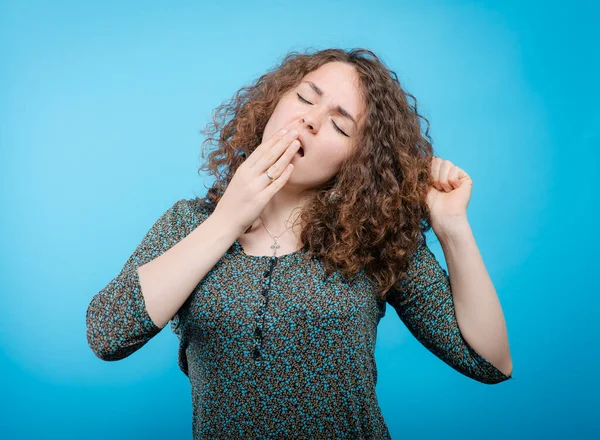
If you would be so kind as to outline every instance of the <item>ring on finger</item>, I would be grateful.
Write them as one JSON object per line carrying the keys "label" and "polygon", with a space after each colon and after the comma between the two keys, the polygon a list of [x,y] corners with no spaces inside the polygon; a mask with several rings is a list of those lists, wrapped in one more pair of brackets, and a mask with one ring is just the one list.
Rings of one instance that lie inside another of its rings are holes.
{"label": "ring on finger", "polygon": [[267,177],[272,181],[276,179],[270,175],[269,170],[267,170],[266,173]]}

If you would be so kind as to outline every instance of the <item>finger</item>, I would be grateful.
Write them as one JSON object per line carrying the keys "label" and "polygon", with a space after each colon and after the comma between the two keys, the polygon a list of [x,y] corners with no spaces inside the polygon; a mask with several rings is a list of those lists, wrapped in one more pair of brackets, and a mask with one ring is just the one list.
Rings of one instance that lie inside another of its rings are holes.
{"label": "finger", "polygon": [[448,175],[448,181],[453,188],[455,189],[460,187],[459,174],[460,168],[455,165],[451,168],[451,169]]}
{"label": "finger", "polygon": [[275,132],[272,136],[265,141],[260,144],[251,154],[246,161],[250,166],[254,166],[259,162],[261,157],[282,139],[290,130],[294,128],[298,128],[298,123],[301,117],[299,117],[282,127],[279,131]]}
{"label": "finger", "polygon": [[262,155],[267,151],[276,143],[282,139],[288,131],[285,127],[275,133],[268,139],[264,142],[259,145],[249,156],[246,160],[248,164],[252,165],[256,164]]}
{"label": "finger", "polygon": [[294,169],[294,165],[290,163],[285,169],[279,177],[274,179],[265,189],[267,198],[268,197],[269,201],[273,196],[276,193],[286,184]]}
{"label": "finger", "polygon": [[448,181],[448,177],[450,170],[453,165],[449,160],[444,160],[441,164],[440,168],[439,177],[439,182],[444,191],[448,192],[452,191],[452,187]]}
{"label": "finger", "polygon": [[300,142],[295,138],[290,144],[275,164],[268,168],[269,174],[276,179],[292,160],[294,156],[300,147]]}
{"label": "finger", "polygon": [[[298,117],[293,120],[281,128],[281,130],[276,133],[279,136],[274,136],[257,147],[253,152],[254,156],[253,160],[248,163],[253,167],[256,166],[262,159],[266,153],[279,144],[292,129],[299,129],[300,124],[299,123],[302,117]],[[274,162],[281,153],[281,150],[278,156],[273,158],[269,164],[265,166],[258,166],[259,172],[264,172],[264,170]]]}
{"label": "finger", "polygon": [[441,164],[441,159],[437,157],[433,156],[431,163],[431,182],[432,186],[433,186],[440,191],[444,190],[443,189],[439,183],[439,172]]}
{"label": "finger", "polygon": [[293,141],[297,138],[298,134],[297,130],[292,129],[273,145],[270,149],[266,150],[258,160],[255,166],[256,171],[259,173],[264,173],[268,169],[272,167],[273,165],[279,158],[290,146]]}

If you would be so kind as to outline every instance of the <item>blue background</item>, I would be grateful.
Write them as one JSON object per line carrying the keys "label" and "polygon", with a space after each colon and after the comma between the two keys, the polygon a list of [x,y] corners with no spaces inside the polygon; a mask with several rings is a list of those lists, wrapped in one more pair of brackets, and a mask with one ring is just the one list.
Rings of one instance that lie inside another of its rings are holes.
{"label": "blue background", "polygon": [[[201,130],[210,120],[211,110],[279,62],[289,50],[366,47],[377,53],[418,100],[420,112],[429,119],[436,153],[467,171],[475,182],[468,213],[479,247],[504,309],[514,367],[514,379],[491,387],[459,374],[418,344],[390,307],[380,325],[377,347],[378,397],[393,439],[598,438],[600,430],[592,420],[598,414],[598,288],[597,250],[599,97],[597,6],[592,1],[385,1],[342,1],[324,2],[157,2],[1,1],[0,6],[0,132],[1,196],[0,365],[3,380],[0,437],[8,439],[50,438],[73,439],[191,438],[191,400],[189,380],[177,369],[177,337],[165,329],[134,355],[115,363],[100,361],[87,346],[84,316],[90,299],[115,276],[153,222],[177,200],[204,194],[212,178],[199,177]],[[447,268],[435,235],[430,237],[431,248]]]}

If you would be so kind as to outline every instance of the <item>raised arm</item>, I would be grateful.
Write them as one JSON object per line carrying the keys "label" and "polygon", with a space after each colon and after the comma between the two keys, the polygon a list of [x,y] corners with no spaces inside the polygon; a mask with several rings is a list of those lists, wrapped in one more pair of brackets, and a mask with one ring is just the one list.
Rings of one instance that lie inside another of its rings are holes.
{"label": "raised arm", "polygon": [[488,384],[494,384],[513,378],[506,375],[473,349],[462,336],[456,317],[449,276],[445,269],[440,264],[423,239],[419,248],[411,259],[406,277],[399,280],[395,288],[389,293],[387,301],[396,310],[397,314],[418,341],[437,357],[462,374],[480,382]]}

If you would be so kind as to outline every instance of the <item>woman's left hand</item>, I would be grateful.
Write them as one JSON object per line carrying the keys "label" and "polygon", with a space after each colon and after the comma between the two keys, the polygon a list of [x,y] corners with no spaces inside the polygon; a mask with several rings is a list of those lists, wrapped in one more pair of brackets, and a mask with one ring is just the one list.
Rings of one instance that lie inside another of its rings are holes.
{"label": "woman's left hand", "polygon": [[457,222],[465,222],[467,214],[466,213],[472,190],[472,181],[468,174],[448,160],[444,160],[438,157],[433,156],[431,162],[431,187],[427,195],[427,204],[429,208],[431,219],[431,225],[436,233],[450,227]]}

